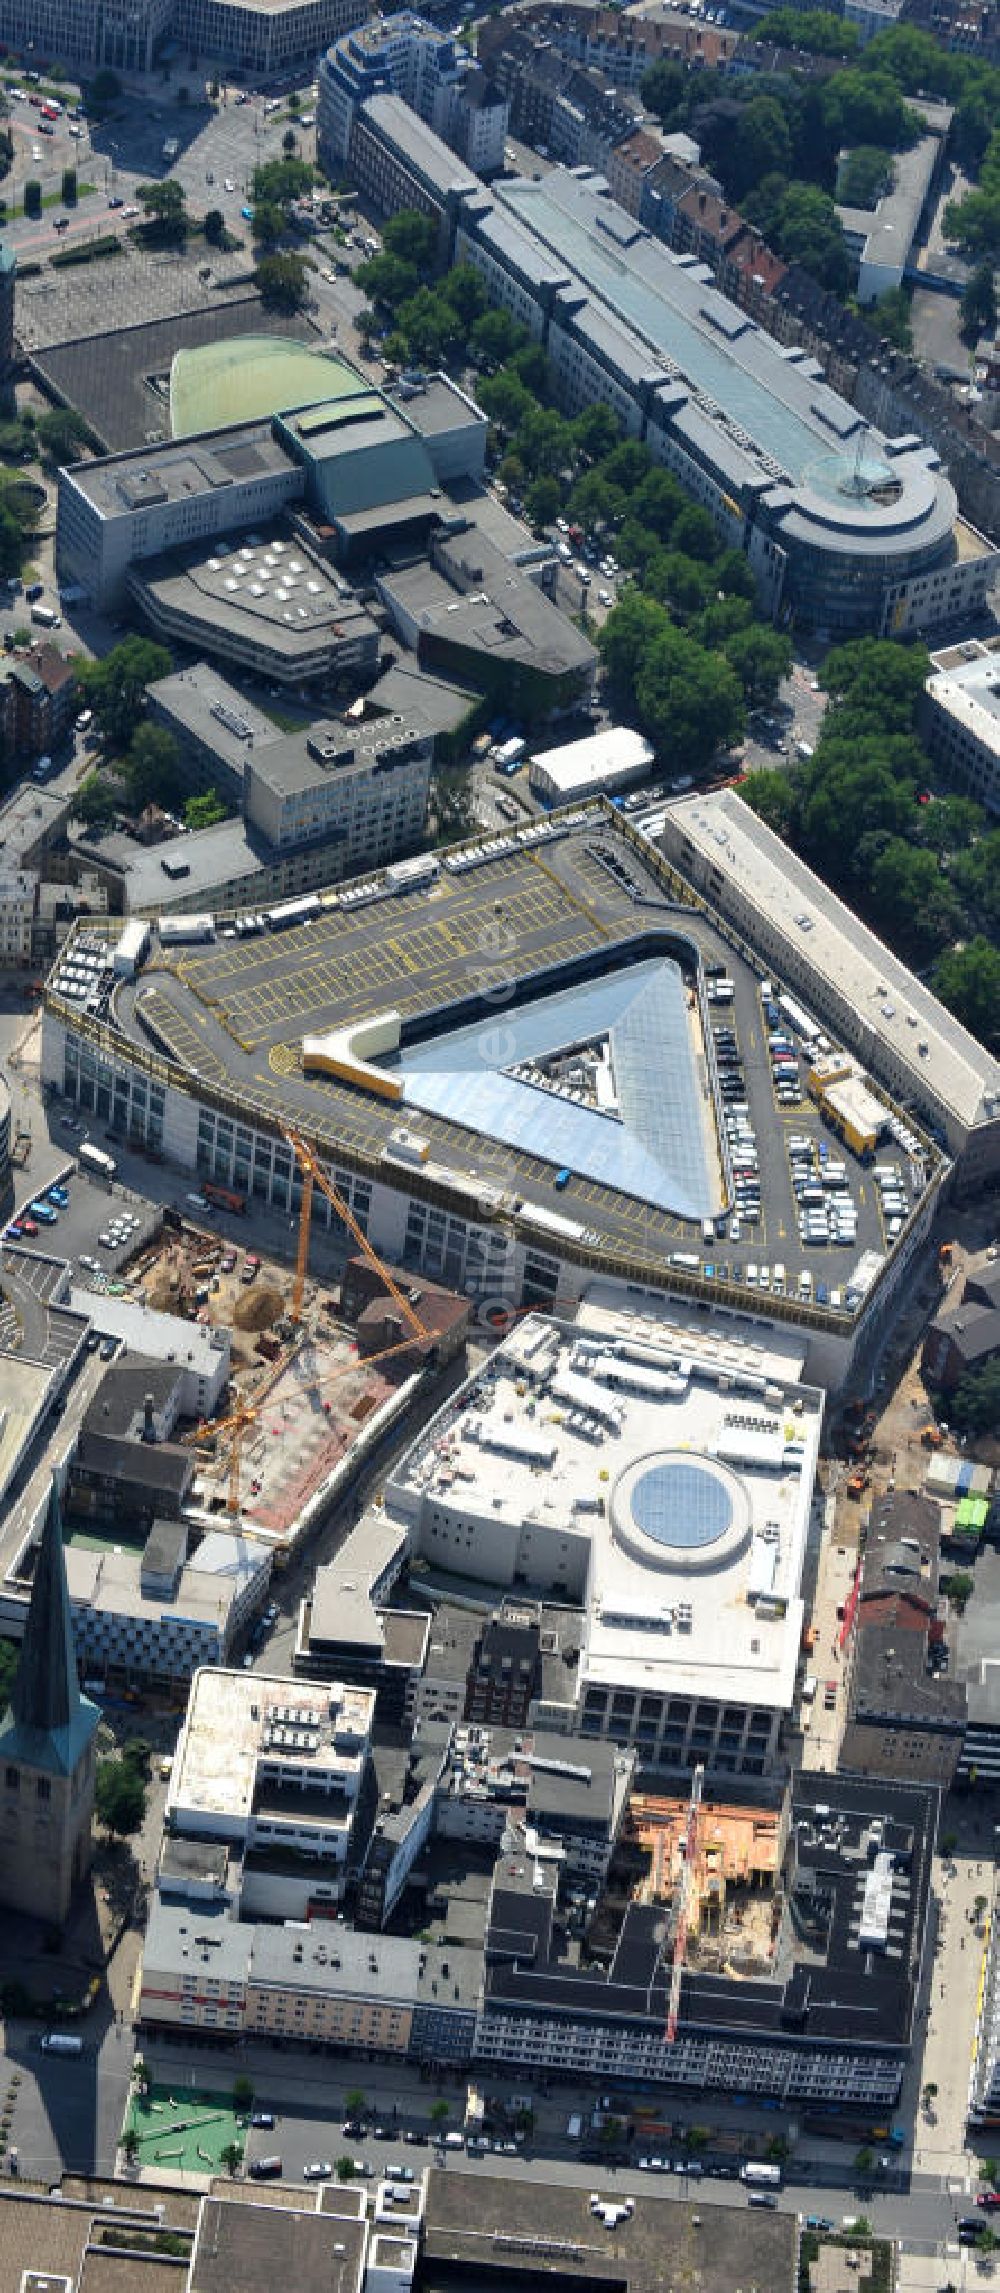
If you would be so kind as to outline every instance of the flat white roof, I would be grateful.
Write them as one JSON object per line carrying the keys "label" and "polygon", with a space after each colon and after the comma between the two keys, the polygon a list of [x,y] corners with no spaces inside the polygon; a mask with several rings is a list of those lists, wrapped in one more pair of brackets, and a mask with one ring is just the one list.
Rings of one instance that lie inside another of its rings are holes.
{"label": "flat white roof", "polygon": [[374,1716],[374,1691],[331,1683],[309,1683],[251,1672],[202,1667],[194,1676],[168,1794],[168,1808],[181,1823],[213,1817],[231,1833],[247,1825],[252,1809],[259,1762],[264,1753],[271,1763],[283,1748],[296,1768],[302,1764],[293,1742],[273,1750],[264,1738],[277,1727],[287,1736],[310,1736],[309,1777],[327,1786],[341,1773],[349,1796],[354,1797]]}
{"label": "flat white roof", "polygon": [[911,1070],[921,1092],[948,1107],[966,1130],[1000,1116],[1000,1063],[949,1014],[931,992],[755,814],[733,790],[725,789],[666,804],[665,823],[669,849],[674,857],[679,837],[686,837],[706,862],[741,894],[750,909],[765,916],[821,981],[828,978],[889,1056]]}
{"label": "flat white roof", "polygon": [[[928,679],[926,690],[931,701],[971,732],[980,744],[1000,760],[1000,653],[992,647],[974,644],[966,648],[952,648],[945,654],[932,657],[933,674]],[[960,650],[966,653],[965,659],[957,657]]]}
{"label": "flat white roof", "polygon": [[133,1301],[75,1287],[70,1290],[70,1309],[99,1324],[101,1332],[117,1338],[130,1350],[211,1380],[228,1366],[231,1341],[227,1330],[210,1328]]}
{"label": "flat white roof", "polygon": [[621,779],[636,776],[652,766],[655,751],[639,733],[629,728],[608,727],[600,732],[531,757],[530,772],[544,775],[556,794],[569,797],[617,785]]}
{"label": "flat white roof", "polygon": [[585,1677],[590,1682],[787,1709],[792,1701],[802,1621],[800,1586],[822,1417],[822,1395],[778,1365],[766,1342],[743,1349],[720,1331],[714,1359],[710,1321],[700,1342],[637,1309],[630,1315],[599,1303],[574,1326],[534,1313],[526,1318],[401,1461],[386,1505],[455,1505],[480,1528],[589,1540]]}

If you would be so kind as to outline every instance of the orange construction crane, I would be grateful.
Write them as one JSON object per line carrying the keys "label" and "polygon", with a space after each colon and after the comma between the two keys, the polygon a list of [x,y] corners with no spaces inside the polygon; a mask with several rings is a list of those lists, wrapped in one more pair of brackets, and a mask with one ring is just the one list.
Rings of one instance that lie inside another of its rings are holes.
{"label": "orange construction crane", "polygon": [[666,2033],[667,2044],[672,2044],[676,2037],[680,2001],[681,1981],[686,1953],[691,1894],[691,1875],[697,1848],[698,1820],[705,1774],[704,1765],[698,1765],[693,1772],[685,1835],[682,1846],[682,1861],[673,1952]]}
{"label": "orange construction crane", "polygon": [[[409,1325],[411,1334],[368,1358],[366,1365],[371,1367],[411,1349],[432,1336],[419,1314],[394,1280],[351,1211],[322,1169],[314,1152],[297,1132],[283,1127],[283,1134],[302,1170],[302,1190],[296,1270],[291,1311],[292,1322],[300,1323],[308,1257],[314,1185],[319,1185]],[[227,1434],[230,1438],[227,1511],[231,1517],[239,1514],[242,1448],[245,1432],[256,1422],[289,1359],[283,1355],[252,1402],[239,1399],[226,1418],[204,1421],[183,1439],[201,1446]],[[343,1364],[319,1389],[322,1395],[330,1385],[359,1367],[358,1361]]]}
{"label": "orange construction crane", "polygon": [[348,1206],[328,1178],[313,1150],[298,1133],[282,1126],[282,1134],[292,1149],[302,1172],[302,1191],[296,1272],[291,1312],[292,1321],[300,1322],[307,1265],[311,1222],[313,1187],[318,1185],[354,1238],[363,1256],[379,1277],[418,1339],[425,1340],[431,1335],[409,1300],[396,1284]]}
{"label": "orange construction crane", "polygon": [[[240,1512],[240,1481],[244,1435],[257,1421],[268,1404],[273,1387],[287,1363],[286,1355],[253,1401],[238,1400],[232,1410],[223,1418],[204,1421],[182,1437],[183,1443],[202,1446],[214,1442],[219,1436],[230,1436],[229,1476],[226,1511],[233,1518]],[[390,1358],[411,1350],[418,1341],[414,1334],[370,1356],[343,1364],[316,1389],[322,1397],[334,1383],[362,1368],[373,1368]]]}

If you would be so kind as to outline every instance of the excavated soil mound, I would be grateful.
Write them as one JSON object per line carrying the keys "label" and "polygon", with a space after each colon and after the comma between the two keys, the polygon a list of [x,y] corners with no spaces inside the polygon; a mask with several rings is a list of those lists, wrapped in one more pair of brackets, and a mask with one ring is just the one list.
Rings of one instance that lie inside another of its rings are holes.
{"label": "excavated soil mound", "polygon": [[280,1292],[272,1286],[256,1284],[237,1300],[233,1313],[234,1326],[244,1331],[261,1332],[271,1327],[274,1322],[279,1319],[284,1309],[284,1301]]}

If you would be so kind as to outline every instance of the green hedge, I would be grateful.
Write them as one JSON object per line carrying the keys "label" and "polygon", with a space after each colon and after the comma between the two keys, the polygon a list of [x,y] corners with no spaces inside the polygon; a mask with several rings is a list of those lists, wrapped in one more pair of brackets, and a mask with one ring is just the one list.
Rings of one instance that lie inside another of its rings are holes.
{"label": "green hedge", "polygon": [[[92,241],[65,247],[53,253],[49,259],[52,267],[66,267],[83,264],[116,256],[123,252],[119,239],[112,234]],[[24,267],[19,265],[19,274],[24,276]]]}

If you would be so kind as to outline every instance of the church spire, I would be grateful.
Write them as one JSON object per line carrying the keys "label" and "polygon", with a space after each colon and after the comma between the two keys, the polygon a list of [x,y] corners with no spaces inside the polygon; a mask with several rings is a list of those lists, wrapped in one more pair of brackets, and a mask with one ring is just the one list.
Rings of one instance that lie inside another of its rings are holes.
{"label": "church spire", "polygon": [[6,1757],[17,1756],[32,1764],[57,1770],[71,1768],[97,1724],[98,1713],[79,1691],[57,1487],[53,1476],[36,1562],[22,1646],[9,1709],[0,1728],[0,1747]]}
{"label": "church spire", "polygon": [[65,1728],[75,1716],[81,1698],[73,1642],[58,1496],[54,1474],[35,1567],[19,1663],[10,1706],[22,1728]]}

